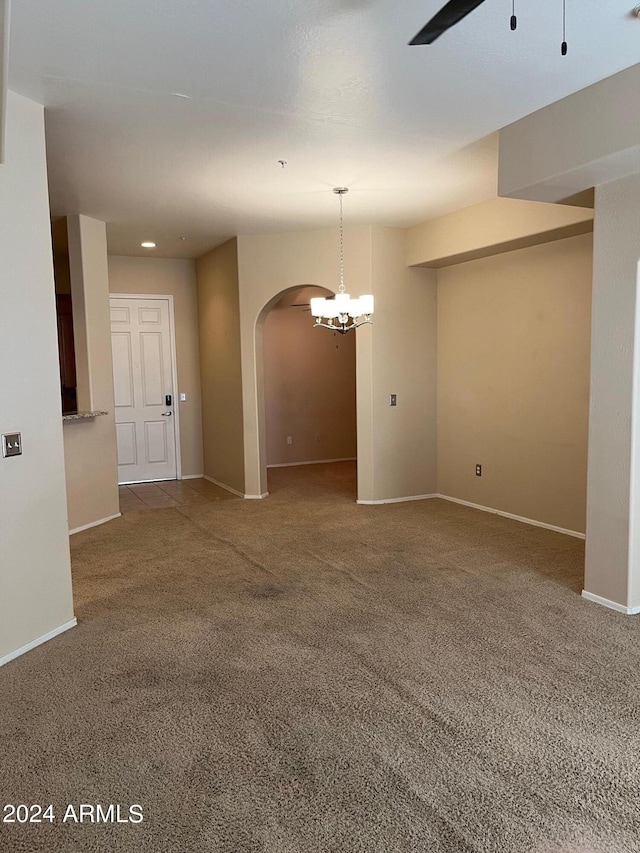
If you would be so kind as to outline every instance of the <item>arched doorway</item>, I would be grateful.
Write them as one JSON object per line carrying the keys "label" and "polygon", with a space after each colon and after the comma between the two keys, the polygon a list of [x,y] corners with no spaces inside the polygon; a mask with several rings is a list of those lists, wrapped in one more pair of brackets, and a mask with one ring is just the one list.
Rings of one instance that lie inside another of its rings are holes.
{"label": "arched doorway", "polygon": [[[284,290],[271,299],[261,312],[256,327],[256,352],[259,410],[260,460],[270,492],[281,482],[289,482],[294,472],[276,470],[292,467],[311,487],[316,478],[335,478],[343,493],[356,498],[355,461],[357,453],[356,378],[355,335],[341,335],[322,329],[314,329],[308,301],[314,296],[333,296],[332,292],[319,286],[306,284]],[[339,466],[318,463],[346,463]]]}

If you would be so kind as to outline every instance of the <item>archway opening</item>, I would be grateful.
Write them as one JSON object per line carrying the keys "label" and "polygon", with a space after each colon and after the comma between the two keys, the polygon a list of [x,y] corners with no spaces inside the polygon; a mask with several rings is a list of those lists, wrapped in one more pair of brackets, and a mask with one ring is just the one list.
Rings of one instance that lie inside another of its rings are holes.
{"label": "archway opening", "polygon": [[353,500],[357,495],[356,472],[357,443],[355,335],[342,335],[314,327],[308,302],[312,296],[333,296],[332,292],[316,285],[301,285],[282,292],[267,304],[260,316],[258,324],[262,345],[257,340],[257,351],[261,353],[262,369],[258,371],[262,414],[260,429],[261,464],[266,470],[269,493],[284,488],[316,491],[320,489]]}

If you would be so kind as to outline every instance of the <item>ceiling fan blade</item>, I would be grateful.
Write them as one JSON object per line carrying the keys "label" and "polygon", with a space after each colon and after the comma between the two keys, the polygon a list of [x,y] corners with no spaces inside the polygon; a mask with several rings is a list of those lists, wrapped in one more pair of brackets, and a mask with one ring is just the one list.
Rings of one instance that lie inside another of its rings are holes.
{"label": "ceiling fan blade", "polygon": [[450,0],[425,26],[409,43],[409,45],[424,45],[432,43],[447,30],[456,24],[479,6],[485,0]]}

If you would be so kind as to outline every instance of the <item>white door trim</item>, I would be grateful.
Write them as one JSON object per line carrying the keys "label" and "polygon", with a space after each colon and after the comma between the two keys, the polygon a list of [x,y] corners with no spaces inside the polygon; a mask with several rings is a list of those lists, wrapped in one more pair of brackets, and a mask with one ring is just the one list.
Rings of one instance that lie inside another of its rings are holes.
{"label": "white door trim", "polygon": [[172,391],[175,440],[176,475],[178,480],[182,480],[182,470],[180,442],[179,401],[175,333],[174,298],[171,294],[122,293],[110,292],[108,297],[112,298],[138,300],[167,300],[169,307],[169,323],[172,377]]}

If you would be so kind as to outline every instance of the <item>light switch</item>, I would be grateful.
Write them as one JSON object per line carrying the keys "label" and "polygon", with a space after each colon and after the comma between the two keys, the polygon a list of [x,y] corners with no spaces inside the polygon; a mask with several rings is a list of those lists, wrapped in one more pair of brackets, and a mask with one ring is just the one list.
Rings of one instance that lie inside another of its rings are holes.
{"label": "light switch", "polygon": [[397,395],[395,394],[391,394],[389,398],[389,405],[393,407],[397,406]]}
{"label": "light switch", "polygon": [[21,433],[13,433],[11,434],[2,434],[2,449],[3,457],[20,456],[22,453]]}
{"label": "light switch", "polygon": [[180,393],[179,397],[180,401],[181,402],[185,402],[187,398],[187,397],[186,393]]}

